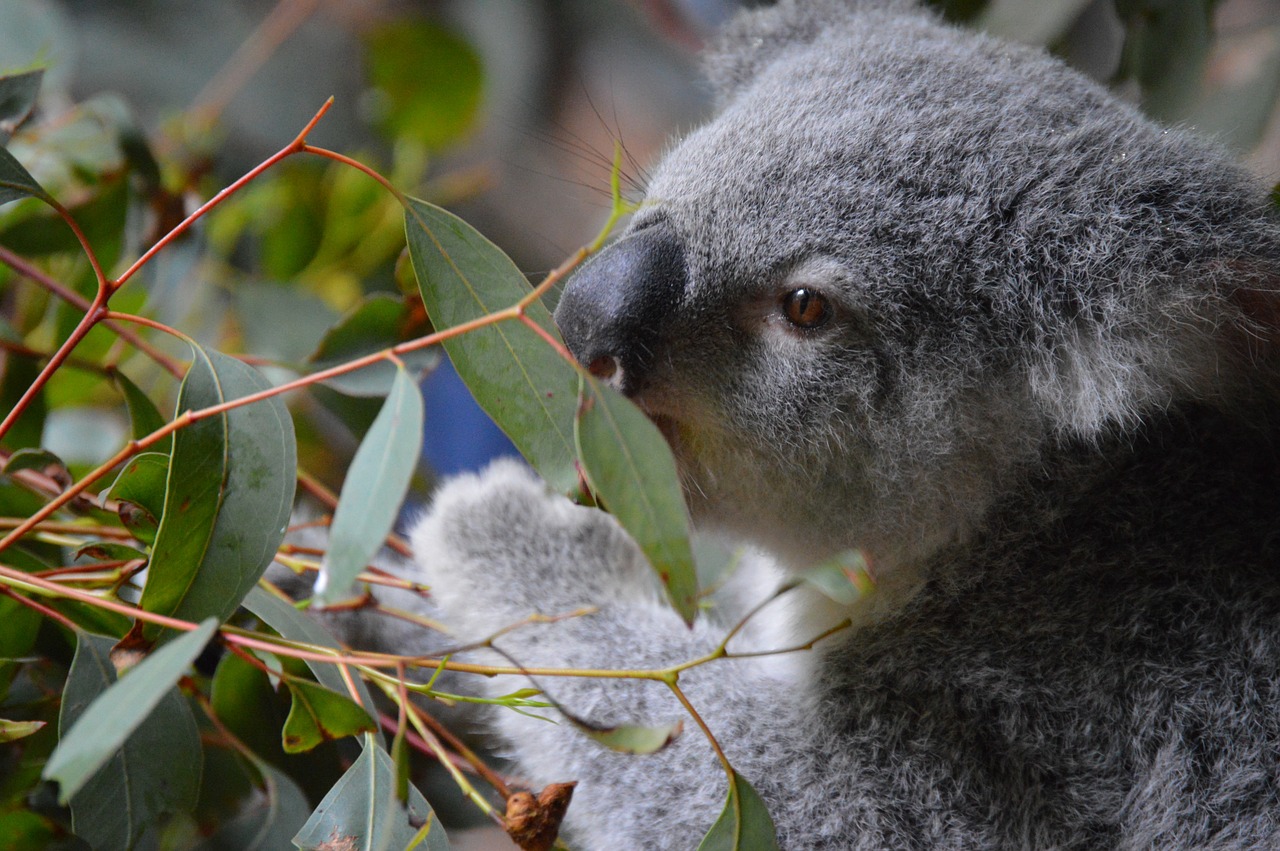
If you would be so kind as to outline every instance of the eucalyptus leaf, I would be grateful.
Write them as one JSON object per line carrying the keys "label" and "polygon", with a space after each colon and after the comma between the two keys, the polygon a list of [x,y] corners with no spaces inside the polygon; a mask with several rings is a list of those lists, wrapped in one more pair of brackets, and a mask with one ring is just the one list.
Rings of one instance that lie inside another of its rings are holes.
{"label": "eucalyptus leaf", "polygon": [[264,760],[251,757],[252,763],[262,777],[263,789],[245,804],[236,816],[223,824],[215,834],[197,846],[196,851],[276,851],[290,847],[291,839],[306,822],[310,812],[310,806],[304,793],[290,777]]}
{"label": "eucalyptus leaf", "polygon": [[294,845],[303,850],[341,848],[345,851],[380,851],[384,849],[434,851],[449,851],[450,846],[443,828],[420,792],[410,784],[407,809],[395,800],[396,769],[391,757],[379,746],[366,746],[358,759],[326,795],[301,831],[293,839]]}
{"label": "eucalyptus leaf", "polygon": [[1125,40],[1121,55],[1120,76],[1134,78],[1142,85],[1142,108],[1154,118],[1168,122],[1184,120],[1196,98],[1203,69],[1208,57],[1212,39],[1212,10],[1215,0],[1116,0],[1115,9],[1125,27]]}
{"label": "eucalyptus leaf", "polygon": [[[122,372],[115,370],[111,375],[124,396],[131,422],[132,437],[140,439],[163,427],[167,423],[153,402]],[[152,451],[167,454],[171,451],[172,434],[153,445]]]}
{"label": "eucalyptus leaf", "polygon": [[73,555],[77,560],[82,558],[100,561],[130,561],[145,558],[145,554],[137,549],[121,543],[109,541],[95,541],[79,547]]}
{"label": "eucalyptus leaf", "polygon": [[35,197],[50,203],[52,199],[47,193],[12,154],[6,148],[0,148],[0,206],[10,202],[29,197]]}
{"label": "eucalyptus leaf", "polygon": [[21,721],[16,721],[0,718],[0,743],[4,743],[27,737],[37,732],[45,726],[47,722],[35,720]]}
{"label": "eucalyptus leaf", "polygon": [[405,371],[400,368],[380,412],[361,443],[348,470],[330,528],[327,550],[316,586],[318,602],[326,605],[336,603],[348,595],[357,575],[369,564],[391,530],[405,496],[422,447],[423,435],[423,406],[421,392]]}
{"label": "eucalyptus leaf", "polygon": [[778,847],[775,828],[764,803],[746,780],[734,770],[731,775],[726,805],[718,819],[698,847],[698,851],[777,851]]}
{"label": "eucalyptus leaf", "polygon": [[[32,398],[24,412],[14,421],[9,430],[0,441],[0,446],[11,449],[41,446],[43,430],[48,414],[47,394],[43,390]],[[34,382],[40,371],[40,366],[36,361],[9,353],[4,356],[3,375],[0,379],[0,410],[6,414],[14,409],[23,395]]]}
{"label": "eucalyptus leaf", "polygon": [[816,589],[835,602],[848,607],[874,591],[875,584],[869,572],[867,561],[861,551],[850,550],[841,552],[829,559],[802,572],[799,577],[800,581]]}
{"label": "eucalyptus leaf", "polygon": [[[81,633],[64,694],[60,724],[61,740],[43,769],[43,777],[59,782],[59,802],[74,801],[83,788],[91,797],[78,801],[94,814],[107,811],[95,776],[114,756],[125,761],[126,776],[144,786],[123,790],[133,795],[151,787],[146,778],[168,776],[167,784],[186,775],[162,775],[166,766],[187,772],[199,760],[166,751],[171,747],[180,749],[195,736],[186,736],[177,706],[186,706],[172,689],[216,632],[218,623],[211,618],[152,653],[116,682],[110,656],[113,639]],[[129,751],[121,749],[140,727],[146,749],[133,754],[139,765],[128,768]],[[143,725],[169,694],[176,701],[170,717]],[[193,799],[196,789],[176,784],[171,803],[185,802],[188,791]],[[107,776],[111,784],[118,783],[109,770]],[[164,747],[157,746],[156,736],[162,737]]]}
{"label": "eucalyptus leaf", "polygon": [[170,457],[159,453],[145,452],[133,457],[121,471],[108,491],[108,498],[121,503],[119,514],[123,523],[138,540],[151,545],[155,542],[159,518],[163,515]]}
{"label": "eucalyptus leaf", "polygon": [[287,681],[292,698],[292,707],[283,727],[282,742],[285,753],[298,753],[308,751],[326,741],[377,730],[377,723],[361,706],[342,694],[319,685],[303,681]]}
{"label": "eucalyptus leaf", "polygon": [[43,68],[26,72],[0,76],[0,145],[7,144],[15,131],[27,118],[34,107],[44,73]]}
{"label": "eucalyptus leaf", "polygon": [[689,623],[696,617],[698,602],[697,576],[689,538],[689,521],[674,462],[667,443],[653,422],[625,397],[590,376],[582,376],[582,398],[575,424],[575,436],[581,462],[593,491],[638,544],[661,579],[675,610]]}
{"label": "eucalyptus leaf", "polygon": [[[164,506],[141,603],[145,610],[190,620],[212,615],[224,621],[258,580],[281,544],[292,508],[296,473],[296,452],[292,421],[281,399],[276,396],[197,421],[175,433]],[[177,411],[202,409],[270,387],[258,372],[234,358],[196,348],[196,356],[183,383]]]}
{"label": "eucalyptus leaf", "polygon": [[45,449],[25,448],[14,453],[3,466],[4,474],[12,474],[22,470],[32,470],[43,473],[64,488],[69,487],[73,480],[64,461],[55,454]]}
{"label": "eucalyptus leaf", "polygon": [[625,725],[603,729],[586,726],[580,726],[588,736],[612,750],[623,753],[642,755],[654,753],[665,748],[677,739],[683,730],[683,723],[678,721],[668,725],[651,726]]}
{"label": "eucalyptus leaf", "polygon": [[[334,649],[340,649],[338,644],[315,619],[301,613],[288,603],[256,586],[250,591],[243,603],[245,608],[286,639]],[[337,692],[346,693],[346,682],[338,670],[336,663],[307,660],[307,664],[320,683]],[[357,675],[353,681],[362,706],[371,714],[376,713],[377,709],[369,692],[361,679]]]}
{"label": "eucalyptus leaf", "polygon": [[[482,409],[505,432],[526,459],[555,490],[566,493],[576,490],[577,474],[573,430],[577,393],[577,371],[531,329],[509,320],[447,340],[443,345],[458,373]],[[442,330],[512,306],[530,293],[529,284],[512,261],[496,246],[456,216],[426,202],[410,199],[406,208],[406,231],[410,255],[426,309],[435,328]],[[528,307],[525,315],[554,339],[560,339],[548,309],[538,301]]]}

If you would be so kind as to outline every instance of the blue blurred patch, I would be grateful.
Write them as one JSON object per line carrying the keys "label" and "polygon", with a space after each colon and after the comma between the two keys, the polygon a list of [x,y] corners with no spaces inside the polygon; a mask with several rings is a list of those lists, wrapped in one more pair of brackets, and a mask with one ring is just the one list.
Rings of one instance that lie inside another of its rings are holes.
{"label": "blue blurred patch", "polygon": [[446,357],[422,384],[425,412],[423,457],[439,475],[444,476],[481,469],[492,459],[503,456],[519,456],[518,451],[506,436],[488,417],[476,403]]}

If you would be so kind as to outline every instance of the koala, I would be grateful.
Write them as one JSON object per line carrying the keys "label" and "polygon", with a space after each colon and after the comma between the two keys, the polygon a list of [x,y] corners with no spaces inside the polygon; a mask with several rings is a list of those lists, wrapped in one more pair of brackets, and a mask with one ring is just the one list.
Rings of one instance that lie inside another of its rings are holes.
{"label": "koala", "polygon": [[[733,19],[706,58],[718,112],[664,155],[626,232],[572,277],[554,315],[575,358],[639,404],[668,438],[697,528],[752,547],[757,565],[730,595],[746,602],[768,598],[772,584],[851,547],[865,552],[879,589],[851,610],[786,596],[731,648],[815,636],[845,616],[854,624],[795,657],[724,659],[686,671],[679,682],[734,766],[768,804],[782,849],[1280,848],[1280,480],[1274,434],[1280,230],[1264,191],[1219,149],[1160,126],[1044,53],[953,27],[906,0],[784,0]],[[505,632],[494,645],[524,667],[653,668],[693,659],[717,646],[740,613],[731,606],[688,627],[664,603],[640,550],[608,515],[554,494],[512,461],[446,484],[413,532],[418,574],[458,636],[484,637],[531,614],[594,613]],[[564,827],[572,848],[692,850],[714,822],[726,798],[726,773],[696,729],[647,757],[611,753],[572,726],[501,711],[488,719],[529,783],[579,781]],[[670,722],[687,716],[668,688],[648,680],[536,677],[558,705],[599,725]],[[498,695],[514,687],[502,678],[473,685]]]}

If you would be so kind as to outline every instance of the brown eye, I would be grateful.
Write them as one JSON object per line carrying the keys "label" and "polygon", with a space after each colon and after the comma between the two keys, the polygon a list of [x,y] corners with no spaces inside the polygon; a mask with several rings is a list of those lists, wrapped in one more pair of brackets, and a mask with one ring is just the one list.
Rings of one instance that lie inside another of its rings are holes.
{"label": "brown eye", "polygon": [[830,318],[831,308],[826,298],[816,291],[805,288],[798,288],[787,293],[782,299],[782,309],[785,316],[790,323],[801,329],[810,330],[823,326]]}

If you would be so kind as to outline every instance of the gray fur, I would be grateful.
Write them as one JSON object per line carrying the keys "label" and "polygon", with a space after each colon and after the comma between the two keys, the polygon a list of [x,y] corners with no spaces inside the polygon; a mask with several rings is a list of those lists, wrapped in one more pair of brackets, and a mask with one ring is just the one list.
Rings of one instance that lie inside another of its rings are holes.
{"label": "gray fur", "polygon": [[[644,376],[628,375],[627,391],[668,429],[697,522],[767,550],[787,572],[849,547],[866,548],[882,582],[877,609],[790,672],[746,659],[696,668],[681,681],[738,769],[770,804],[783,848],[1280,848],[1280,578],[1273,539],[1280,513],[1278,466],[1268,430],[1276,400],[1272,346],[1280,236],[1262,191],[1218,150],[1157,126],[1044,54],[954,29],[907,4],[788,0],[733,22],[708,66],[721,94],[718,117],[677,144],[659,166],[631,232],[660,229],[582,270],[559,312],[563,328],[581,321],[603,268],[626,277],[628,251],[673,240],[683,257],[683,277],[653,290],[678,301],[646,312]],[[690,631],[659,601],[643,558],[607,515],[564,502],[509,462],[445,486],[413,537],[422,571],[448,618],[464,635],[484,635],[536,611],[551,615],[598,604],[597,615],[510,632],[499,645],[526,666],[636,667],[681,662],[716,645],[725,622],[705,617]],[[574,848],[694,849],[724,801],[724,775],[706,742],[693,730],[659,755],[629,758],[605,751],[574,730],[504,711],[492,719],[530,782],[581,781],[566,823]],[[649,683],[547,678],[556,700],[598,723],[670,721],[684,714],[665,688]],[[827,295],[836,309],[828,325],[802,333],[779,313],[781,296],[802,285]],[[827,618],[800,604],[782,630],[814,635]]]}

